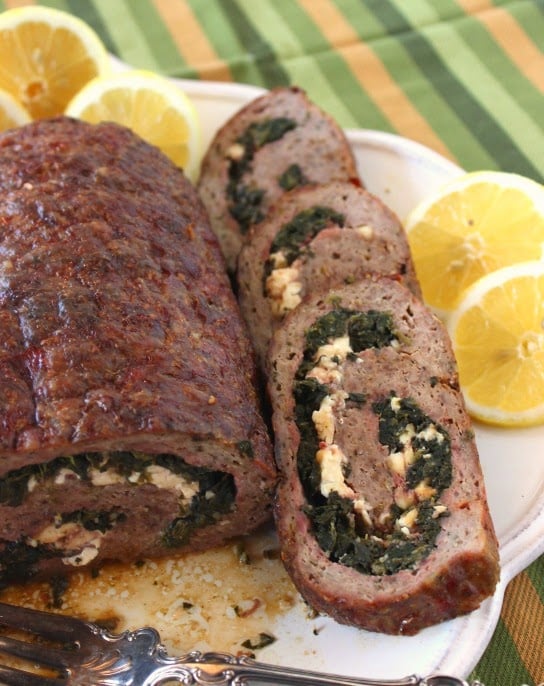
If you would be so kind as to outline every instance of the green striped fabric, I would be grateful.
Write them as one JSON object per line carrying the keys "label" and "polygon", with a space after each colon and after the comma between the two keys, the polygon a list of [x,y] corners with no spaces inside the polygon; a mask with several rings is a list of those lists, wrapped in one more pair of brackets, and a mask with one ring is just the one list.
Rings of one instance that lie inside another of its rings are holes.
{"label": "green striped fabric", "polygon": [[[544,0],[489,1],[485,0],[304,0],[49,0],[46,4],[77,13],[96,29],[111,51],[130,64],[178,77],[209,78],[221,63],[221,78],[268,87],[293,83],[301,86],[345,127],[372,128],[406,134],[446,154],[467,169],[504,169],[544,181],[544,56]],[[364,73],[369,67],[368,55],[386,73],[395,90],[388,93],[378,93]],[[189,11],[200,32],[185,35],[183,22],[176,23],[176,4]],[[405,130],[402,113],[407,110],[421,120],[421,130]],[[204,39],[211,56],[209,65],[197,60]],[[523,36],[517,64],[512,57],[518,35]],[[331,9],[335,22],[327,22]],[[512,25],[518,33],[510,35]]]}
{"label": "green striped fabric", "polygon": [[[417,140],[470,170],[495,169],[517,172],[544,183],[544,0],[48,0],[40,3],[68,11],[81,17],[96,30],[112,53],[135,67],[151,69],[172,77],[234,81],[266,87],[289,84],[301,85],[313,100],[335,117],[342,126],[386,130]],[[501,618],[491,643],[472,676],[488,686],[531,686],[544,683],[544,555],[509,585]],[[23,0],[0,0],[0,9],[31,3]]]}
{"label": "green striped fabric", "polygon": [[514,686],[540,684],[544,683],[544,556],[541,556],[522,574],[513,580],[507,590],[502,614],[490,645],[471,676],[489,686]]}

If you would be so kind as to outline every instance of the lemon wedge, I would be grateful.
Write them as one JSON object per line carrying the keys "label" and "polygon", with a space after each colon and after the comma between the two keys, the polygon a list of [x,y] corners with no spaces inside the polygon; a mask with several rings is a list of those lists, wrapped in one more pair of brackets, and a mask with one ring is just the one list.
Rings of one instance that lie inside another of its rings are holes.
{"label": "lemon wedge", "polygon": [[105,47],[95,32],[83,21],[67,12],[37,5],[16,8],[0,13],[0,87],[10,93],[30,114],[33,119],[52,117],[62,114],[67,103],[84,84],[99,74],[106,73],[110,67],[110,59]]}
{"label": "lemon wedge", "polygon": [[72,100],[67,107],[65,113],[88,122],[111,121],[127,126],[148,142],[158,147],[178,166],[184,169],[187,176],[193,181],[196,177],[201,155],[201,133],[200,122],[197,111],[191,101],[178,85],[166,78],[151,72],[136,70],[129,70],[94,79],[85,86]]}
{"label": "lemon wedge", "polygon": [[420,281],[424,299],[442,319],[446,319],[465,289],[485,274],[514,263],[541,258],[544,252],[544,186],[524,176],[504,172],[482,171],[465,174],[453,180],[417,206],[408,217],[405,224],[417,274]]}
{"label": "lemon wedge", "polygon": [[544,423],[544,261],[528,261],[499,269],[481,278],[468,288],[449,320],[448,327],[459,369],[459,375],[468,410],[472,416],[487,423],[506,426],[520,426]]}

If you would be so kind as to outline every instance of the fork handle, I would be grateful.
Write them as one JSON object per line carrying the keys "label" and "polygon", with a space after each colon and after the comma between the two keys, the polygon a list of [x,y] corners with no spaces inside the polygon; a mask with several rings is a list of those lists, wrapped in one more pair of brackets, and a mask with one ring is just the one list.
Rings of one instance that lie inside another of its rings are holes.
{"label": "fork handle", "polygon": [[158,669],[143,686],[156,686],[168,679],[176,679],[188,686],[196,685],[201,686],[211,685],[216,686],[241,686],[252,683],[266,683],[287,686],[484,686],[475,681],[472,685],[459,678],[442,675],[436,675],[423,679],[415,675],[396,680],[377,680],[328,674],[287,667],[281,667],[256,661],[246,656],[236,657],[228,654],[216,653],[200,653],[195,651],[181,659],[164,657],[162,661],[163,667]]}

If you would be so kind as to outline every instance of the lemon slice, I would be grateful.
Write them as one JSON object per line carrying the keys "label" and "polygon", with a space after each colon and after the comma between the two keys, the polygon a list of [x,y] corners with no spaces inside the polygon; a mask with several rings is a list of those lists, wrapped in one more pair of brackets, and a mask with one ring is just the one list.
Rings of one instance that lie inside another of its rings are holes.
{"label": "lemon slice", "polygon": [[457,308],[451,315],[448,326],[459,368],[459,375],[468,411],[476,418],[488,423],[510,426],[532,425],[544,422],[544,261],[529,261],[502,268],[480,279],[467,289]]}
{"label": "lemon slice", "polygon": [[199,117],[193,104],[184,92],[173,82],[154,73],[138,70],[131,70],[96,78],[84,87],[67,106],[66,114],[93,123],[101,121],[114,121],[130,128],[148,142],[158,147],[193,180],[196,176],[201,155],[201,134]]}
{"label": "lemon slice", "polygon": [[8,92],[0,89],[0,131],[5,131],[5,130],[29,123],[32,119],[28,111]]}
{"label": "lemon slice", "polygon": [[9,92],[28,110],[34,119],[56,116],[62,114],[67,103],[80,88],[92,78],[109,70],[110,59],[104,46],[94,31],[80,19],[66,12],[36,5],[16,8],[0,13],[0,87]]}
{"label": "lemon slice", "polygon": [[453,180],[417,206],[408,217],[405,224],[417,274],[420,281],[424,299],[442,319],[446,319],[466,287],[485,274],[513,263],[542,258],[544,243],[544,186],[526,177],[504,172],[483,171],[465,174]]}

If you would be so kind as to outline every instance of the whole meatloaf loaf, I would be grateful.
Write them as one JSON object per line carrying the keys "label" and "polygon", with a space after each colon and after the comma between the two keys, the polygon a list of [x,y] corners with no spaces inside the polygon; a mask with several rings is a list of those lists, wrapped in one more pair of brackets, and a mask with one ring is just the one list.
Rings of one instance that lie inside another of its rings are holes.
{"label": "whole meatloaf loaf", "polygon": [[29,125],[0,135],[0,564],[0,586],[32,577],[45,577],[111,559],[126,561],[215,545],[254,528],[269,516],[275,478],[272,451],[254,387],[255,365],[216,238],[193,187],[165,156],[124,128],[113,124],[90,125],[64,118]]}
{"label": "whole meatloaf loaf", "polygon": [[276,509],[276,519],[283,560],[294,582],[310,605],[344,623],[390,634],[414,634],[421,629],[475,609],[494,589],[499,575],[497,543],[489,513],[481,468],[472,430],[457,383],[456,365],[444,327],[405,286],[388,278],[367,278],[358,283],[332,290],[326,296],[310,298],[289,314],[272,339],[270,391],[281,478]]}
{"label": "whole meatloaf loaf", "polygon": [[299,304],[307,294],[328,290],[332,287],[355,281],[368,272],[400,278],[417,295],[421,294],[404,229],[397,216],[375,196],[359,186],[348,182],[332,182],[328,184],[302,187],[282,196],[272,207],[266,219],[258,227],[258,231],[251,230],[239,256],[237,272],[237,293],[241,309],[248,326],[260,361],[264,366],[270,337],[287,313]]}
{"label": "whole meatloaf loaf", "polygon": [[226,122],[213,139],[203,160],[197,189],[210,217],[212,228],[217,234],[230,271],[234,272],[238,254],[249,228],[263,220],[271,204],[283,194],[301,185],[358,178],[355,161],[345,134],[335,121],[309,99],[304,91],[296,87],[284,87],[274,89],[250,102]]}

